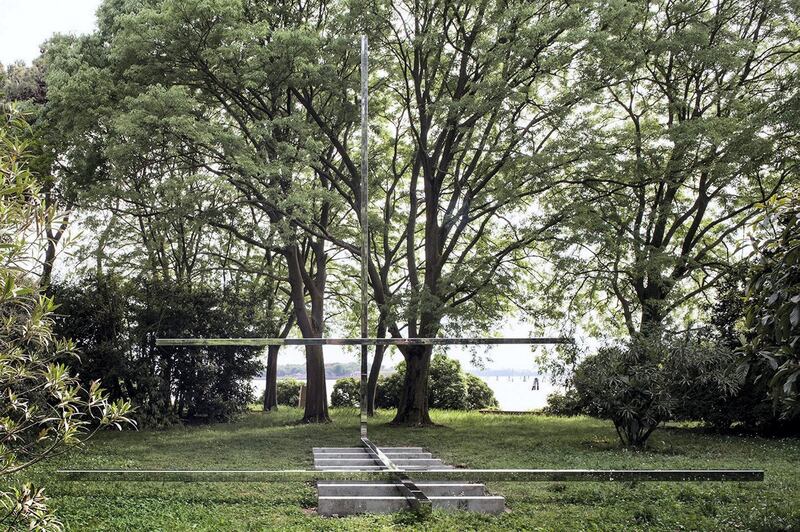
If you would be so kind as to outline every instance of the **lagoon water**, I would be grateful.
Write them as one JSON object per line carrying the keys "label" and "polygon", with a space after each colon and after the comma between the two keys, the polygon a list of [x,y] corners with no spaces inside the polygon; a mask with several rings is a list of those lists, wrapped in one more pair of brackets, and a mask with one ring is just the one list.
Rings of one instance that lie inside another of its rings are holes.
{"label": "lagoon water", "polygon": [[[523,410],[538,409],[544,407],[549,394],[559,390],[550,383],[546,376],[539,376],[539,390],[531,390],[534,376],[527,376],[524,382],[522,376],[515,375],[512,380],[509,376],[489,377],[480,377],[492,388],[502,410]],[[264,379],[257,379],[252,382],[256,397],[264,391]],[[327,379],[326,383],[329,394],[332,390],[336,379]]]}

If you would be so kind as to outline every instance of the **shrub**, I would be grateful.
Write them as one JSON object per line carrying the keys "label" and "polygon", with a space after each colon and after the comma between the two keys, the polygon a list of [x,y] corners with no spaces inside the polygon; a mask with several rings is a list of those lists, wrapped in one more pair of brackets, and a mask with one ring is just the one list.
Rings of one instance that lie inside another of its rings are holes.
{"label": "shrub", "polygon": [[569,388],[564,393],[558,392],[551,393],[547,398],[547,404],[543,409],[543,413],[553,416],[570,417],[580,415],[582,412],[579,396],[574,388]]}
{"label": "shrub", "polygon": [[405,365],[401,362],[397,367],[395,372],[387,376],[381,375],[378,380],[376,392],[376,397],[375,404],[377,408],[397,408],[399,402],[400,392],[402,388],[405,369]]}
{"label": "shrub", "polygon": [[476,410],[490,408],[495,408],[499,406],[493,391],[486,382],[477,376],[470,374],[466,374],[467,393],[466,402],[466,408],[469,410]]}
{"label": "shrub", "polygon": [[580,410],[589,415],[612,421],[623,444],[632,447],[643,447],[652,433],[662,422],[672,419],[686,390],[714,388],[729,393],[736,389],[737,377],[723,361],[730,360],[730,352],[724,348],[689,335],[676,339],[666,339],[659,334],[639,337],[624,344],[604,347],[580,363],[575,372],[574,383]]}
{"label": "shrub", "polygon": [[141,425],[158,426],[173,423],[182,418],[209,421],[228,421],[243,411],[252,400],[251,380],[261,369],[260,348],[235,346],[203,347],[155,347],[154,340],[158,337],[197,337],[246,336],[251,334],[246,324],[253,321],[250,309],[256,308],[252,294],[198,284],[191,287],[180,283],[153,279],[128,280],[113,276],[91,275],[72,283],[51,286],[51,291],[60,303],[56,332],[74,339],[81,352],[81,359],[64,360],[79,373],[84,384],[101,377],[112,398],[130,399],[136,408],[135,418]]}
{"label": "shrub", "polygon": [[301,383],[295,379],[291,378],[287,379],[283,379],[277,380],[276,388],[277,394],[277,400],[278,404],[290,406],[298,406],[299,402]]}
{"label": "shrub", "polygon": [[[743,366],[738,354],[743,340],[747,342],[752,333],[744,329],[745,286],[748,273],[748,267],[740,267],[731,271],[722,282],[715,303],[709,307],[710,316],[708,333],[702,336],[716,348],[705,349],[706,355],[702,359],[707,368],[695,367],[694,372],[718,372],[722,369],[739,376],[739,389],[732,391],[718,386],[712,381],[703,386],[691,385],[692,379],[685,383],[678,383],[673,393],[679,399],[672,419],[700,421],[717,430],[725,430],[733,427],[761,433],[783,433],[797,426],[796,420],[789,416],[781,417],[781,412],[774,409],[770,394],[770,381],[775,371],[762,357],[753,357]],[[697,349],[704,349],[701,344]]]}
{"label": "shrub", "polygon": [[[431,361],[428,402],[430,407],[454,410],[464,410],[486,408],[497,406],[497,402],[490,387],[478,377],[464,373],[459,362],[442,355],[435,355]],[[376,408],[397,408],[405,374],[405,363],[401,362],[396,368],[395,372],[388,376],[381,376],[378,381],[376,396]]]}
{"label": "shrub", "polygon": [[436,355],[431,359],[430,372],[430,383],[428,393],[429,407],[450,410],[467,410],[467,386],[465,376],[458,361],[442,355]]}
{"label": "shrub", "polygon": [[744,349],[749,365],[757,371],[764,380],[769,380],[770,392],[777,410],[781,411],[785,419],[800,418],[800,208],[798,204],[799,196],[795,195],[784,199],[771,206],[775,210],[774,220],[767,220],[779,228],[777,234],[757,244],[758,259],[751,269],[748,285],[744,325],[749,337]]}
{"label": "shrub", "polygon": [[360,403],[360,382],[352,377],[338,379],[335,383],[331,395],[331,406],[336,407],[358,407]]}
{"label": "shrub", "polygon": [[130,402],[111,401],[97,380],[83,387],[63,361],[77,358],[73,343],[54,332],[56,302],[46,294],[30,268],[38,268],[38,254],[48,241],[44,221],[53,219],[57,213],[47,207],[38,187],[40,177],[30,170],[28,126],[14,108],[0,105],[0,245],[0,527],[5,530],[58,530],[62,525],[48,508],[43,489],[22,482],[18,474],[50,456],[64,452],[66,447],[79,445],[99,430],[109,427],[120,428],[129,421]]}
{"label": "shrub", "polygon": [[672,406],[665,375],[660,366],[662,361],[658,350],[642,342],[633,342],[627,345],[604,347],[581,363],[576,370],[574,381],[583,410],[589,415],[612,421],[622,443],[627,446],[642,447],[659,424],[669,418]]}

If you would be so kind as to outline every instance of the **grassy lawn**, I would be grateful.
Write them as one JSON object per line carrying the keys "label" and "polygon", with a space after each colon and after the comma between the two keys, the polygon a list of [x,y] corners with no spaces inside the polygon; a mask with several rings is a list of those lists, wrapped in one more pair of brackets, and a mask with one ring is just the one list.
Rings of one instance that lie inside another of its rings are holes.
{"label": "grassy lawn", "polygon": [[358,416],[354,410],[332,410],[334,422],[323,426],[294,424],[301,411],[285,408],[275,414],[252,413],[235,424],[102,434],[94,439],[86,450],[61,457],[39,467],[29,475],[44,486],[63,522],[72,530],[242,530],[280,528],[373,530],[391,528],[447,529],[638,530],[720,530],[725,529],[800,530],[800,440],[711,435],[688,427],[671,427],[657,431],[647,452],[631,452],[620,449],[611,424],[587,418],[485,416],[475,413],[433,412],[433,419],[443,426],[426,429],[400,429],[387,427],[388,411],[371,422],[370,437],[381,446],[423,446],[452,465],[492,468],[765,468],[765,483],[490,483],[489,490],[506,496],[508,511],[500,516],[435,512],[427,521],[419,521],[411,514],[330,518],[315,516],[315,488],[307,483],[173,483],[61,482],[50,474],[60,466],[94,468],[176,468],[261,469],[312,468],[312,446],[350,446],[356,444]]}

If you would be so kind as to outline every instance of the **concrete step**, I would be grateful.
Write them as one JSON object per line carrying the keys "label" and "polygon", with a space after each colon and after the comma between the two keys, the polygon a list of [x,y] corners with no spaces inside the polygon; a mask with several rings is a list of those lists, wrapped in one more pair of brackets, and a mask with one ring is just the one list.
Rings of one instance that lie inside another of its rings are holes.
{"label": "concrete step", "polygon": [[370,453],[364,452],[350,452],[348,453],[314,453],[313,456],[315,459],[320,458],[330,459],[335,458],[366,458],[374,456]]}
{"label": "concrete step", "polygon": [[326,458],[315,458],[314,463],[321,466],[324,465],[357,466],[364,465],[376,465],[377,463],[375,459],[371,458],[334,458],[330,459]]}
{"label": "concrete step", "polygon": [[[398,483],[394,482],[372,481],[355,482],[343,481],[318,481],[317,486],[319,496],[398,496],[403,495],[398,489]],[[458,496],[462,495],[473,496],[485,495],[485,485],[478,483],[467,483],[455,481],[431,481],[425,482],[419,481],[414,483],[428,496]]]}
{"label": "concrete step", "polygon": [[[315,457],[314,464],[320,466],[347,466],[380,465],[380,462],[373,458],[321,458]],[[444,465],[442,461],[438,459],[427,458],[415,459],[404,459],[392,460],[392,462],[400,468],[415,467],[439,468]]]}
{"label": "concrete step", "polygon": [[399,467],[404,468],[410,466],[425,466],[431,468],[438,468],[444,464],[440,459],[426,458],[414,458],[410,459],[391,459],[392,462]]}
{"label": "concrete step", "polygon": [[[364,451],[366,452],[327,453],[314,453],[313,456],[316,459],[328,459],[339,458],[343,459],[354,458],[377,458],[377,455]],[[432,457],[431,453],[383,453],[392,460],[413,459],[431,459]]]}
{"label": "concrete step", "polygon": [[347,466],[325,465],[315,465],[315,470],[326,470],[330,471],[343,470],[357,470],[362,471],[383,470],[385,467],[374,464],[372,465],[353,465]]}
{"label": "concrete step", "polygon": [[424,458],[432,458],[432,454],[428,452],[384,452],[385,455],[392,460],[399,459]]}
{"label": "concrete step", "polygon": [[357,452],[365,452],[365,447],[315,447],[311,449],[314,454],[321,453],[334,453]]}
{"label": "concrete step", "polygon": [[[317,514],[331,516],[336,515],[340,516],[367,513],[391,513],[405,510],[409,508],[406,498],[401,496],[319,496],[318,501]],[[503,513],[505,499],[500,496],[430,496],[433,508],[453,511],[458,510],[494,514]]]}
{"label": "concrete step", "polygon": [[[315,447],[311,449],[313,453],[338,453],[361,452],[366,452],[366,447]],[[394,453],[398,452],[405,453],[416,453],[425,452],[422,447],[380,447],[380,450],[385,453]]]}

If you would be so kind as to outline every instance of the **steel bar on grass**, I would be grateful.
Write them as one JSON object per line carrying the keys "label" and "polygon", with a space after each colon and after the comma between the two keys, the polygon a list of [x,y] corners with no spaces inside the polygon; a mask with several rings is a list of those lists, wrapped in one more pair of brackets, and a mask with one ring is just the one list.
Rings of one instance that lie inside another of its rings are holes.
{"label": "steel bar on grass", "polygon": [[564,469],[454,469],[432,470],[336,470],[330,471],[318,470],[128,470],[101,469],[97,470],[60,470],[56,473],[59,478],[70,481],[132,481],[165,482],[296,482],[323,480],[344,480],[353,481],[372,480],[393,481],[400,472],[412,477],[417,481],[430,480],[528,482],[571,481],[605,482],[660,481],[727,481],[748,482],[764,480],[764,470],[709,469],[705,470],[677,469],[657,470],[627,469],[622,470]]}
{"label": "steel bar on grass", "polygon": [[481,338],[162,338],[156,339],[156,346],[267,346],[271,345],[288,346],[295,345],[299,346],[308,345],[340,345],[344,346],[367,345],[464,345],[536,345],[567,344],[574,343],[574,339],[567,337],[527,337],[505,338],[479,337]]}

